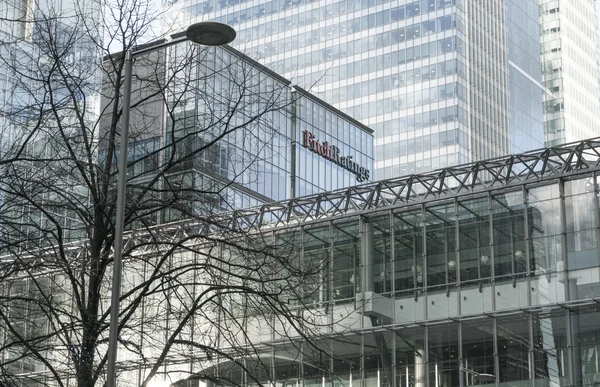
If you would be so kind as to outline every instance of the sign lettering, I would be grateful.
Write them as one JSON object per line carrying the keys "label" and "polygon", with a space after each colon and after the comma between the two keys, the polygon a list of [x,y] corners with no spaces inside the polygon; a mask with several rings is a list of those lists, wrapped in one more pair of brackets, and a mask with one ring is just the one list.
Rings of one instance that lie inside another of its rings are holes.
{"label": "sign lettering", "polygon": [[323,142],[319,141],[311,131],[303,131],[303,146],[318,154],[324,158],[329,160],[356,175],[358,183],[368,180],[370,177],[370,171],[354,161],[352,156],[340,156],[340,150],[337,146],[329,144],[327,141]]}

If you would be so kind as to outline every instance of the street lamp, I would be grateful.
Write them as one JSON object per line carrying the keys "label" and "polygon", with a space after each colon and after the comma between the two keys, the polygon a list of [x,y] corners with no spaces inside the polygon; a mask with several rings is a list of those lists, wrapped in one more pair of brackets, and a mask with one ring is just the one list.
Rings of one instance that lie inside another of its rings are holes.
{"label": "street lamp", "polygon": [[477,372],[466,368],[461,366],[460,371],[474,375],[475,378],[480,382],[495,382],[496,378],[496,376],[492,374],[482,373]]}
{"label": "street lamp", "polygon": [[156,45],[133,51],[132,49],[126,50],[125,57],[124,92],[123,99],[123,121],[121,132],[120,152],[117,194],[117,201],[114,248],[114,261],[112,285],[110,324],[107,367],[107,387],[115,387],[116,377],[116,363],[118,336],[118,322],[121,281],[123,239],[127,160],[127,152],[131,95],[132,69],[132,59],[137,56],[161,49],[187,40],[207,46],[218,46],[228,44],[236,38],[236,31],[231,27],[222,23],[210,22],[201,22],[190,26],[184,34],[178,34],[172,40]]}

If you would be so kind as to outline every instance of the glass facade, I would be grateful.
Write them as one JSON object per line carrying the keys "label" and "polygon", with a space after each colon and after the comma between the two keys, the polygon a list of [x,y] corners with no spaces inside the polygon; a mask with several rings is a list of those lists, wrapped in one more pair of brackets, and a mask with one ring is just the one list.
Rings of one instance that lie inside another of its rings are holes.
{"label": "glass facade", "polygon": [[[134,97],[146,101],[133,109],[131,130],[134,141],[130,147],[130,168],[137,181],[152,179],[156,170],[167,166],[172,155],[177,160],[189,158],[165,177],[164,183],[186,192],[199,191],[208,192],[201,198],[193,193],[182,207],[172,205],[160,219],[153,215],[152,223],[177,220],[183,217],[217,210],[226,211],[333,190],[372,180],[373,160],[373,139],[372,130],[299,87],[292,88],[288,81],[231,48],[205,48],[197,52],[192,66],[183,72],[180,65],[190,53],[191,45],[180,43],[169,50],[136,59]],[[154,74],[162,70],[171,78],[170,93],[165,99],[154,97]],[[317,143],[329,146],[326,154],[315,148]],[[100,151],[100,160],[107,158],[105,144]],[[100,121],[105,127],[111,123],[108,115]],[[103,111],[108,111],[109,100],[103,100]],[[311,136],[311,144],[305,144],[308,132]],[[349,160],[347,166],[342,165],[342,159]],[[335,148],[337,155],[330,154]]]}
{"label": "glass facade", "polygon": [[598,20],[594,1],[586,0],[561,1],[557,0],[540,0],[540,12],[543,83],[546,89],[544,96],[544,125],[547,147],[597,136],[596,123],[600,110],[600,98],[598,84],[600,78],[597,59],[598,55],[597,40]]}
{"label": "glass facade", "polygon": [[168,13],[169,24],[176,30],[198,20],[212,19],[232,25],[239,33],[234,45],[295,82],[372,128],[375,132],[375,179],[389,178],[535,148],[543,146],[541,79],[538,51],[538,14],[532,11],[538,8],[538,0],[517,1],[499,0],[483,4],[462,0],[375,0],[353,1],[276,0],[267,2],[206,0],[187,0],[171,2]]}
{"label": "glass facade", "polygon": [[[427,175],[441,179],[451,175],[474,178],[478,171],[514,171],[481,184],[465,178],[461,187],[431,184],[431,192],[424,193],[416,184],[398,193],[398,201],[387,195],[371,207],[365,198],[377,196],[382,186],[403,187],[396,179],[297,199],[230,214],[236,225],[263,215],[238,246],[228,232],[180,249],[163,252],[144,250],[145,240],[157,235],[137,235],[143,253],[126,262],[123,298],[136,300],[139,283],[155,275],[157,261],[168,261],[169,275],[177,277],[177,286],[165,292],[154,292],[147,298],[149,307],[141,308],[122,329],[119,385],[139,385],[157,357],[172,343],[159,375],[175,386],[231,386],[254,387],[264,385],[325,387],[451,387],[483,384],[491,378],[495,386],[557,386],[592,387],[600,381],[600,243],[600,142],[572,144],[552,151],[519,155],[526,160],[518,167],[513,157],[447,169]],[[63,286],[64,276],[49,276],[47,281],[2,281],[0,291],[35,300],[27,304],[16,303],[6,308],[15,318],[15,328],[27,335],[45,334],[36,293],[61,289],[53,294],[63,302],[73,305]],[[283,313],[260,313],[260,302],[246,292],[220,292],[218,302],[198,308],[196,296],[211,286],[237,287],[275,293]],[[344,196],[353,196],[353,201],[339,202],[336,210],[313,210]],[[306,208],[307,216],[302,222],[293,216]],[[165,226],[164,237],[180,231]],[[33,326],[18,323],[25,314]],[[533,165],[530,174],[521,172],[524,165]],[[296,316],[308,330],[293,325]],[[280,214],[270,222],[263,221],[271,214]],[[57,344],[54,350],[71,350]],[[198,341],[197,349],[187,345]],[[267,247],[272,254],[261,254]]]}
{"label": "glass facade", "polygon": [[[60,79],[49,75],[46,65],[52,61],[47,53],[52,45],[56,49],[61,48],[61,58],[75,66],[72,70],[72,77],[79,77],[86,80],[79,83],[80,91],[94,107],[97,100],[101,74],[97,66],[100,55],[100,51],[96,44],[101,29],[97,28],[97,17],[100,13],[101,6],[98,0],[85,0],[81,1],[65,0],[57,4],[53,1],[43,0],[32,2],[25,0],[7,0],[0,3],[0,155],[10,150],[10,146],[20,140],[30,120],[40,114],[38,110],[39,106],[45,103],[48,96],[41,92],[45,79],[55,87],[52,91],[54,100],[64,100],[70,97]],[[77,36],[72,41],[48,40],[47,31],[53,30],[58,34]],[[73,26],[83,22],[89,27],[73,32]],[[89,116],[97,115],[97,111],[88,111]]]}
{"label": "glass facade", "polygon": [[[297,197],[315,194],[320,192],[340,189],[372,180],[373,166],[373,135],[370,129],[301,89],[295,88],[293,127],[295,125],[295,150],[294,169],[296,174],[294,191],[291,197]],[[307,131],[314,136],[313,143],[317,140],[337,149],[337,158],[315,152],[313,147],[306,143]],[[344,157],[357,165],[342,167],[340,157]]]}
{"label": "glass facade", "polygon": [[[176,75],[173,85],[174,89],[187,90],[183,93],[173,92],[164,113],[168,116],[165,132],[168,151],[179,148],[175,157],[183,157],[191,150],[176,146],[187,137],[195,138],[191,149],[204,149],[194,158],[192,167],[182,176],[182,184],[188,183],[196,187],[206,187],[206,191],[213,192],[210,207],[204,209],[202,200],[192,200],[192,207],[200,206],[193,212],[212,211],[214,207],[222,211],[248,207],[272,200],[282,200],[291,197],[292,154],[291,149],[292,118],[290,109],[292,96],[288,81],[263,70],[237,53],[220,48],[204,48],[197,55],[190,70],[178,74],[179,66],[190,52],[190,44],[181,44],[171,48],[171,57],[166,70]],[[181,104],[182,98],[190,103]],[[190,83],[190,73],[195,80]],[[168,177],[172,181],[178,178]],[[230,108],[235,103],[236,109]]]}
{"label": "glass facade", "polygon": [[[224,136],[215,148],[202,153],[201,168],[197,168],[197,178],[206,180],[218,176],[236,184],[226,195],[220,194],[223,210],[227,210],[248,207],[269,201],[278,201],[347,187],[373,178],[362,179],[349,168],[343,167],[339,162],[319,153],[305,144],[306,132],[311,132],[314,142],[326,143],[338,149],[338,156],[352,159],[359,167],[373,171],[373,139],[372,130],[299,87],[289,87],[289,82],[233,49],[211,48],[200,54],[195,68],[200,84],[192,85],[191,90],[199,90],[209,96],[190,96],[197,101],[186,109],[176,109],[177,113],[174,117],[177,138],[186,135],[189,131],[200,132],[206,143],[223,131],[223,126],[213,124],[215,113],[226,112],[231,104],[231,93],[236,93],[236,83],[244,77],[244,92],[248,95],[237,112],[232,112],[234,122],[244,122],[244,118],[262,110],[266,112],[260,119]],[[181,59],[176,55],[186,55],[188,48],[183,45],[172,50],[174,63]],[[180,80],[183,85],[188,81],[185,74]],[[262,96],[255,100],[251,95]],[[182,96],[174,95],[176,101]]]}
{"label": "glass facade", "polygon": [[297,253],[301,261],[328,263],[320,279],[305,286],[306,302],[323,311],[331,322],[323,337],[274,347],[260,362],[273,372],[259,381],[285,385],[338,386],[466,386],[484,384],[482,376],[493,375],[497,386],[594,386],[600,380],[598,327],[595,321],[600,315],[597,303],[600,292],[599,207],[600,175],[590,171],[543,181],[532,181],[478,192],[401,204],[376,211],[358,211],[353,215],[319,219],[302,226],[291,224],[288,230],[276,229],[275,238],[286,241],[301,240],[303,248]]}
{"label": "glass facade", "polygon": [[[33,166],[27,163],[33,158],[45,159],[44,168],[54,171],[68,169],[70,164],[69,151],[79,152],[80,143],[73,141],[69,150],[55,136],[63,130],[69,131],[69,138],[73,140],[72,127],[83,118],[82,131],[94,126],[90,123],[98,116],[99,91],[102,73],[98,65],[102,51],[97,43],[102,30],[98,28],[101,6],[98,0],[69,1],[47,1],[7,0],[0,3],[0,158],[11,167],[2,170],[3,177],[0,181],[0,224],[5,219],[22,219],[21,224],[10,231],[3,231],[4,235],[34,234],[28,224],[58,226],[69,231],[79,220],[76,211],[66,210],[59,198],[64,192],[85,202],[88,193],[75,176],[65,176],[50,189],[35,191],[47,183],[44,179],[36,180]],[[34,203],[61,203],[42,209],[21,198],[22,189],[10,187],[11,176],[7,171],[17,165],[31,174],[17,173],[19,179],[31,179],[30,193]],[[82,226],[74,237],[78,239],[85,232]],[[64,72],[59,74],[56,70],[59,66]]]}
{"label": "glass facade", "polygon": [[[494,375],[497,386],[593,386],[600,380],[598,319],[600,311],[596,304],[600,291],[598,229],[598,176],[590,174],[445,199],[337,219],[324,219],[305,226],[277,231],[275,238],[289,240],[291,233],[304,244],[298,256],[305,262],[331,262],[320,280],[305,285],[306,302],[323,308],[333,324],[315,346],[333,357],[325,361],[321,352],[303,347],[302,341],[270,350],[260,362],[274,371],[260,380],[263,384],[272,379],[283,385],[340,386],[419,386],[444,387],[477,385],[481,374]],[[386,307],[377,309],[376,302]]]}

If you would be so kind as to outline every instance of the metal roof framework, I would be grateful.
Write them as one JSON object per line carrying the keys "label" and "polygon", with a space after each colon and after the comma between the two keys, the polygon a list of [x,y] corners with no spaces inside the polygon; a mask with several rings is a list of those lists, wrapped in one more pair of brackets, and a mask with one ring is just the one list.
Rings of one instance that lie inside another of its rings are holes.
{"label": "metal roof framework", "polygon": [[427,173],[410,175],[295,199],[284,202],[268,203],[249,209],[237,210],[216,216],[212,220],[211,231],[216,233],[225,231],[246,230],[260,232],[350,214],[359,214],[378,210],[399,208],[407,205],[532,183],[600,171],[600,137],[569,144],[440,169]]}
{"label": "metal roof framework", "polygon": [[[205,243],[214,243],[219,240],[281,230],[291,227],[347,216],[363,215],[384,210],[395,210],[411,205],[490,191],[588,174],[600,173],[600,137],[570,144],[440,169],[429,173],[417,174],[370,183],[280,202],[267,203],[256,207],[217,214],[201,220],[185,220],[156,226],[141,232],[134,230],[126,234],[125,248],[132,247],[136,254],[154,253],[175,245],[182,239],[187,240],[183,245],[197,245]],[[85,240],[64,247],[71,254],[76,254],[87,247]]]}
{"label": "metal roof framework", "polygon": [[[427,173],[410,175],[295,199],[284,202],[269,203],[249,209],[238,210],[214,216],[203,222],[195,221],[183,221],[160,225],[143,232],[133,230],[127,234],[125,247],[138,245],[142,246],[135,249],[137,254],[155,253],[176,244],[178,240],[190,238],[187,242],[192,245],[199,243],[213,243],[220,238],[226,238],[251,232],[261,233],[344,216],[356,216],[371,212],[400,209],[406,206],[444,199],[519,186],[600,173],[600,137],[579,142],[442,169]],[[67,253],[74,256],[85,252],[87,246],[86,241],[65,246]],[[121,370],[139,366],[134,362],[120,364]],[[585,300],[581,305],[598,305],[600,299]],[[579,301],[574,303],[563,303],[557,306],[568,308],[580,305]],[[188,358],[171,358],[172,362],[185,362]],[[148,245],[150,238],[154,243]],[[203,236],[212,236],[206,240]],[[48,253],[53,253],[50,247]]]}

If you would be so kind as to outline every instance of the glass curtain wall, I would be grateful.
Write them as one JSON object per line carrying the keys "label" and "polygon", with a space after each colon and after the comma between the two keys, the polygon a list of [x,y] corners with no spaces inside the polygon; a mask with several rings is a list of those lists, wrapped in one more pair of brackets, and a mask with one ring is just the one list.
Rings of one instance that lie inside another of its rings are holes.
{"label": "glass curtain wall", "polygon": [[[304,386],[433,387],[473,386],[486,383],[480,375],[494,375],[498,386],[596,386],[600,377],[599,357],[600,343],[600,329],[595,322],[600,316],[600,309],[596,307],[584,307],[573,311],[557,310],[490,316],[480,316],[464,320],[425,323],[408,327],[381,328],[315,340],[277,346],[272,352],[261,357],[261,365],[269,365],[269,373],[265,370],[261,384],[274,379],[279,386]],[[258,385],[256,380],[248,385]]]}
{"label": "glass curtain wall", "polygon": [[[597,329],[592,325],[600,312],[594,307],[573,305],[574,301],[590,300],[599,293],[598,266],[598,184],[595,176],[519,186],[441,201],[320,223],[304,228],[304,256],[319,260],[330,259],[332,272],[325,274],[319,288],[312,286],[306,297],[331,309],[334,332],[344,331],[343,338],[335,335],[327,339],[327,352],[333,356],[317,374],[310,376],[311,384],[378,386],[465,386],[481,384],[477,374],[494,374],[499,386],[541,386],[592,385],[600,380]],[[388,300],[394,310],[374,320],[355,297],[368,289]],[[335,318],[354,307],[357,311],[351,322]],[[328,372],[336,374],[333,381]]]}
{"label": "glass curtain wall", "polygon": [[[246,331],[256,350],[256,359],[244,358],[243,362],[254,378],[226,361],[194,357],[194,368],[209,364],[238,385],[259,385],[276,380],[275,386],[448,387],[482,384],[478,374],[495,375],[497,386],[597,386],[600,381],[600,272],[598,246],[598,177],[591,174],[584,177],[565,178],[531,185],[522,185],[370,213],[353,214],[337,219],[322,219],[311,224],[274,231],[274,241],[287,254],[297,255],[307,270],[322,269],[322,275],[304,283],[301,295],[312,308],[323,312],[323,323],[317,336],[280,340],[269,324],[261,324],[260,316],[237,314],[218,320],[222,324],[230,324],[233,318],[247,317]],[[180,319],[176,306],[164,315],[147,308],[136,319],[155,328],[144,332],[145,337],[158,337],[168,328],[170,319]],[[24,335],[48,328],[43,319],[35,319],[36,310],[16,302],[4,311],[18,322],[29,316],[32,326],[14,325]],[[32,283],[20,280],[0,284],[2,294],[35,296]],[[367,310],[368,303],[356,301],[369,288],[389,309]],[[171,256],[173,265],[186,264],[203,256],[189,251]],[[240,299],[231,297],[225,299],[233,312]],[[141,268],[126,277],[129,283],[148,268]],[[13,357],[11,351],[0,354],[5,362]],[[7,330],[0,330],[0,339],[10,340]],[[192,323],[201,326],[204,317],[200,314]],[[236,254],[235,250],[223,248],[223,255]],[[145,354],[153,354],[154,347],[144,347]],[[290,309],[297,305],[297,299],[289,299]]]}

